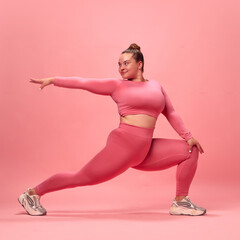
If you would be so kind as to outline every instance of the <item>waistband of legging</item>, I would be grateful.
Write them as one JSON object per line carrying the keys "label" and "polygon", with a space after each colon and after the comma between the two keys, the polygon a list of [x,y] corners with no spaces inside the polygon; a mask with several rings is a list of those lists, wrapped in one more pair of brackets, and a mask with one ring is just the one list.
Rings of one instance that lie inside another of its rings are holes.
{"label": "waistband of legging", "polygon": [[155,127],[153,128],[147,128],[139,126],[132,125],[124,122],[120,122],[119,124],[119,128],[126,130],[128,133],[143,137],[152,137],[153,135],[153,133],[155,129]]}

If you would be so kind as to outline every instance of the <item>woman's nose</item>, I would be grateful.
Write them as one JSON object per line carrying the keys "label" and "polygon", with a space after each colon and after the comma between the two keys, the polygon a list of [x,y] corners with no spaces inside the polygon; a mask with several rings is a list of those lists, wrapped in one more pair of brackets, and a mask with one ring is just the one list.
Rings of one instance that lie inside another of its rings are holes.
{"label": "woman's nose", "polygon": [[125,68],[125,66],[121,66],[120,69],[120,70],[124,70]]}

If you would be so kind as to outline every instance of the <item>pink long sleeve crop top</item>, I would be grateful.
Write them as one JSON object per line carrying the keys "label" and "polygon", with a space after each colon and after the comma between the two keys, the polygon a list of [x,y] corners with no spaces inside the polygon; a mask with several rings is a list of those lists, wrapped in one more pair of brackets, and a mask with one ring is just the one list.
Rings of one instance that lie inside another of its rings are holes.
{"label": "pink long sleeve crop top", "polygon": [[183,122],[181,118],[174,108],[168,96],[165,91],[161,85],[157,80],[151,79],[145,82],[130,81],[130,80],[114,78],[86,78],[74,76],[72,77],[65,77],[55,76],[53,82],[54,86],[69,88],[74,88],[86,90],[93,93],[103,95],[107,95],[111,96],[113,100],[117,103],[119,115],[124,116],[131,114],[146,114],[154,117],[157,119],[160,113],[164,115],[175,130],[185,141],[189,140],[192,136],[191,132],[185,127]]}

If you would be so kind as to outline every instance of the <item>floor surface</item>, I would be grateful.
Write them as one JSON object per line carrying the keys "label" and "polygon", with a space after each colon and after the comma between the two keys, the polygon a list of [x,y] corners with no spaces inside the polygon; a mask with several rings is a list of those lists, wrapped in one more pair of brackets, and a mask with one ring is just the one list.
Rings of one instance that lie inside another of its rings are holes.
{"label": "floor surface", "polygon": [[[144,198],[144,194],[140,191],[139,195],[135,192],[137,200],[142,196],[143,201],[134,202],[131,195],[113,198],[113,200],[106,201],[95,199],[89,202],[82,199],[77,189],[60,191],[46,195],[41,199],[41,203],[48,211],[47,215],[43,216],[32,216],[28,215],[16,199],[12,198],[9,202],[5,202],[1,205],[0,230],[0,239],[4,240],[17,239],[29,239],[29,237],[34,235],[34,240],[43,239],[56,239],[60,240],[67,239],[112,239],[116,240],[129,239],[148,240],[171,239],[225,239],[229,240],[234,239],[239,239],[239,216],[240,210],[239,199],[240,195],[238,186],[215,186],[214,194],[210,194],[210,190],[209,186],[203,186],[208,194],[206,196],[200,195],[197,186],[192,191],[192,196],[191,200],[198,205],[207,208],[207,213],[202,216],[172,216],[168,212],[171,202],[169,196],[160,196],[156,194],[156,201],[149,201],[148,197]],[[70,196],[62,200],[61,196],[66,196]],[[97,190],[102,191],[100,186]],[[97,187],[91,190],[96,191]],[[84,191],[92,191],[88,189]]]}

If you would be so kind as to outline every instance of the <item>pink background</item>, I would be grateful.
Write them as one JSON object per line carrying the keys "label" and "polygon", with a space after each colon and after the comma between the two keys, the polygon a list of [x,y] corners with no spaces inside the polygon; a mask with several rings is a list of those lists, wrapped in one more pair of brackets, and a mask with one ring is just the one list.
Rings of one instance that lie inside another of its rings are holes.
{"label": "pink background", "polygon": [[[118,60],[120,53],[132,43],[140,44],[145,60],[144,77],[158,80],[162,84],[185,124],[202,146],[205,152],[199,155],[198,169],[190,189],[190,195],[195,203],[209,209],[209,214],[215,210],[229,208],[240,196],[239,186],[240,180],[240,162],[238,153],[239,125],[240,120],[239,105],[240,100],[239,87],[240,69],[239,71],[240,41],[239,18],[240,2],[236,0],[221,1],[217,0],[184,0],[180,1],[166,0],[119,1],[65,0],[37,1],[23,0],[1,2],[0,61],[1,66],[0,99],[1,114],[0,123],[0,161],[1,205],[6,211],[6,219],[10,219],[6,206],[12,206],[14,218],[21,218],[17,214],[21,209],[23,217],[27,218],[17,200],[18,196],[29,187],[34,186],[55,173],[78,170],[102,149],[111,130],[118,126],[119,118],[116,105],[110,97],[98,95],[78,89],[70,89],[48,86],[40,92],[38,84],[29,83],[29,78],[42,78],[55,76],[110,77],[121,77],[118,72]],[[175,167],[159,172],[146,172],[130,169],[123,174],[107,182],[95,186],[69,189],[48,194],[42,198],[42,202],[51,213],[51,206],[57,210],[63,207],[68,211],[73,205],[76,209],[147,208],[163,208],[166,213],[175,194]],[[153,137],[181,138],[168,123],[164,116],[160,114]],[[56,218],[63,213],[55,211]]]}

